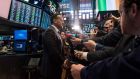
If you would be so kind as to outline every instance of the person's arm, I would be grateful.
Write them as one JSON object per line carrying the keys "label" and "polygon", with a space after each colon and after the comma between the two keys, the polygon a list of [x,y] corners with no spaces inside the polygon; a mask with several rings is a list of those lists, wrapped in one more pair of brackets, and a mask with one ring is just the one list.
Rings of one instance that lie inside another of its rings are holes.
{"label": "person's arm", "polygon": [[106,46],[103,45],[98,43],[97,43],[96,44],[94,47],[96,51],[101,49]]}
{"label": "person's arm", "polygon": [[76,57],[80,59],[84,59],[91,62],[102,60],[109,57],[114,56],[115,52],[114,50],[116,49],[113,47],[105,47],[105,46],[100,50],[96,51],[84,52],[80,51],[82,52],[77,52],[75,55]]}
{"label": "person's arm", "polygon": [[119,40],[121,39],[122,35],[121,31],[120,26],[118,26],[115,28],[109,33],[104,36],[92,38],[93,39],[84,39],[74,38],[72,41],[72,42],[77,43],[83,44],[84,42],[88,42],[88,40],[92,40],[96,42],[97,43],[99,43],[103,45],[108,46],[115,47]]}
{"label": "person's arm", "polygon": [[93,40],[97,43],[99,43],[103,45],[108,46],[115,47],[119,40],[121,39],[122,35],[121,31],[119,26],[115,28],[109,33],[104,36],[100,37],[96,37],[91,40]]}
{"label": "person's arm", "polygon": [[81,74],[80,76],[83,77],[80,79],[108,79],[108,78],[112,79],[116,78],[114,79],[130,79],[134,78],[138,79],[140,78],[139,74],[140,70],[140,60],[139,55],[140,55],[139,51],[140,47],[131,52],[129,52],[126,54],[127,53],[122,53],[115,57],[109,58],[98,62],[98,63],[90,65],[81,69],[82,70],[79,70]]}
{"label": "person's arm", "polygon": [[102,49],[94,52],[89,52],[87,55],[87,60],[91,62],[102,60],[106,58],[114,56],[115,50],[114,52],[115,48],[113,47],[103,47]]}

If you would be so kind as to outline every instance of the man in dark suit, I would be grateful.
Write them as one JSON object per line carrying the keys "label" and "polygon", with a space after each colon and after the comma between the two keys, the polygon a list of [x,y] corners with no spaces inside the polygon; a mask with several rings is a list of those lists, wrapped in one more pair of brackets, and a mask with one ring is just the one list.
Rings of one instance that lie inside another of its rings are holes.
{"label": "man in dark suit", "polygon": [[84,65],[78,64],[79,65],[74,64],[71,66],[71,70],[73,78],[76,79],[140,79],[140,51],[140,21],[140,0],[120,0],[121,2],[120,7],[121,21],[121,29],[123,34],[126,35],[131,36],[125,42],[121,49],[121,53],[118,55],[114,57],[110,58],[100,61],[97,63],[93,65],[90,65],[86,67],[82,66]]}
{"label": "man in dark suit", "polygon": [[64,21],[61,15],[57,14],[56,14],[52,17],[53,19],[53,24],[44,32],[43,37],[43,42],[44,52],[42,60],[41,69],[41,74],[43,78],[44,79],[61,79],[61,78],[62,69],[61,68],[64,61],[65,60],[64,55],[63,49],[63,45],[61,37],[59,33],[61,31],[58,31],[64,27],[62,27],[64,22]]}

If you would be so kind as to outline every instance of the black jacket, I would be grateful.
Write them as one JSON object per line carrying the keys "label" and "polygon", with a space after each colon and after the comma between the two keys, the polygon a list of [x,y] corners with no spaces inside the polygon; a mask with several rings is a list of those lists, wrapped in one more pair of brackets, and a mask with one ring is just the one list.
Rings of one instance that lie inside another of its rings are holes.
{"label": "black jacket", "polygon": [[61,79],[61,74],[62,70],[61,72],[61,67],[63,63],[65,58],[64,59],[64,55],[63,46],[59,35],[54,29],[54,27],[49,27],[51,28],[47,29],[48,30],[44,32],[43,37],[43,45],[44,53],[42,59],[41,70],[41,74],[44,78],[49,79]]}
{"label": "black jacket", "polygon": [[92,63],[90,66],[89,66],[82,69],[81,74],[81,78],[84,79],[140,79],[140,52],[139,53],[140,49],[140,40],[136,41],[137,40],[132,37],[129,37],[131,38],[127,38],[129,39],[121,42],[123,43],[120,43],[120,47],[115,50],[121,50],[119,54],[117,56],[113,57],[100,61],[97,63],[93,65]]}

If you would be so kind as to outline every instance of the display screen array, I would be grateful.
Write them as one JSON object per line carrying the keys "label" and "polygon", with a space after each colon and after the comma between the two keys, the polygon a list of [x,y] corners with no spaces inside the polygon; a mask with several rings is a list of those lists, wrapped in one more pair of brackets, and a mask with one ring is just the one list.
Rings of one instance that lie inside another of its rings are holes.
{"label": "display screen array", "polygon": [[29,24],[36,26],[40,26],[41,16],[42,10],[41,9],[30,5],[19,1],[13,0],[11,6],[10,17],[8,18],[12,21],[14,21],[22,23]]}

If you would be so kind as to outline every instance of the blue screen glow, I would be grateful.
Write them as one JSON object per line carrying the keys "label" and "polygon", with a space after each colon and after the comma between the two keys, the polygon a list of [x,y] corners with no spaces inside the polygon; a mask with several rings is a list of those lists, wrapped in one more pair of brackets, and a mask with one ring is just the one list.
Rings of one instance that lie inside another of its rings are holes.
{"label": "blue screen glow", "polygon": [[17,40],[27,40],[27,30],[15,30],[14,35],[14,39]]}

